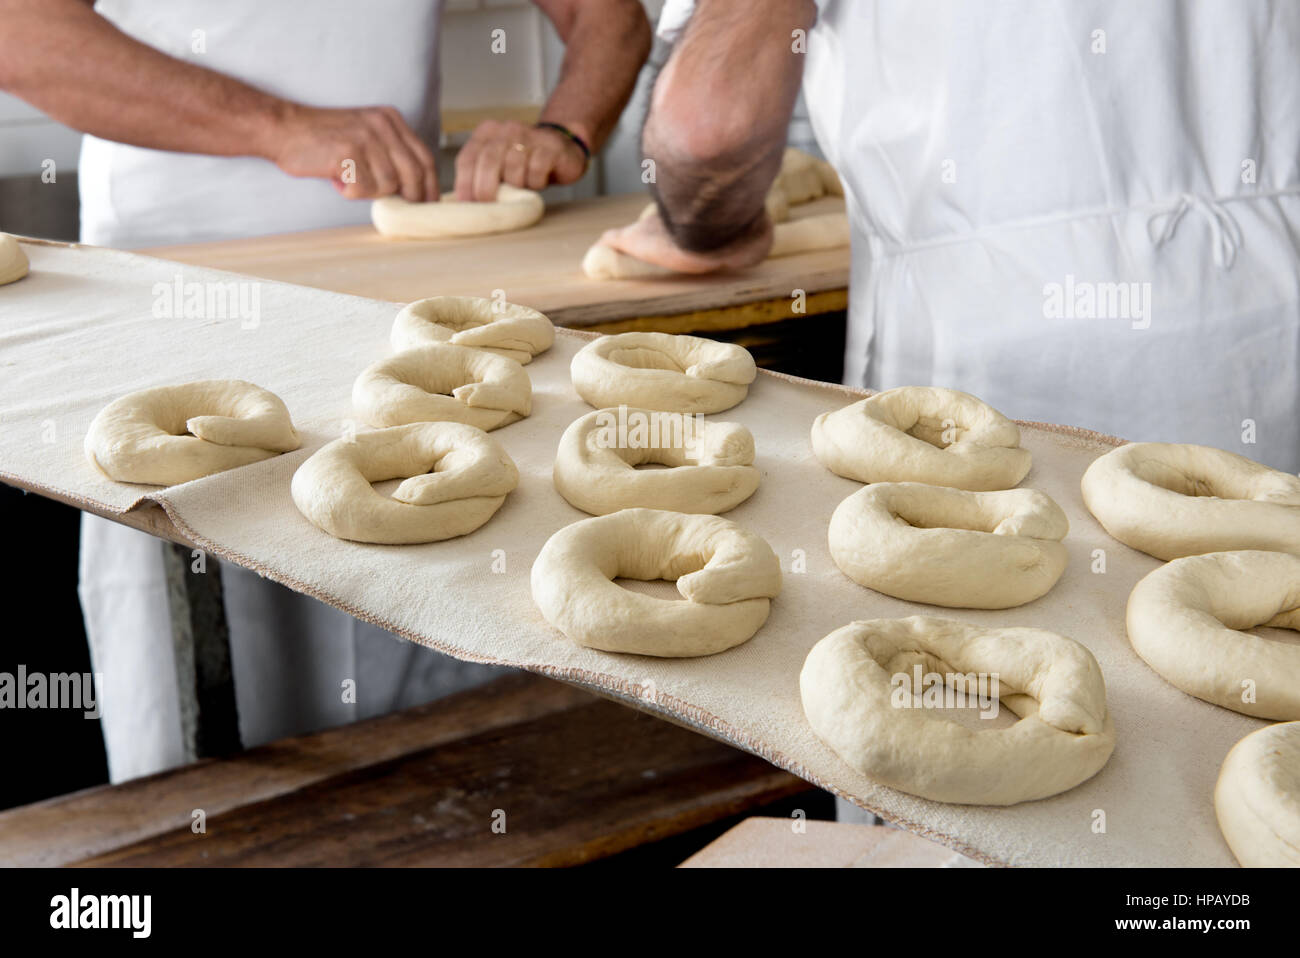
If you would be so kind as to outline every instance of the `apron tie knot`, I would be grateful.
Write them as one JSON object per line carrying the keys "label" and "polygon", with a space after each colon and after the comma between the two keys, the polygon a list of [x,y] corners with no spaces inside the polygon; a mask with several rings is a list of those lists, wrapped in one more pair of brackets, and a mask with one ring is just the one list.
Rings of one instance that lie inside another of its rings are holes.
{"label": "apron tie knot", "polygon": [[1236,222],[1220,202],[1190,193],[1183,193],[1172,207],[1157,212],[1148,219],[1148,234],[1157,249],[1172,238],[1180,221],[1190,209],[1202,215],[1210,227],[1215,263],[1219,268],[1231,268],[1235,260],[1236,251],[1243,243],[1242,235]]}

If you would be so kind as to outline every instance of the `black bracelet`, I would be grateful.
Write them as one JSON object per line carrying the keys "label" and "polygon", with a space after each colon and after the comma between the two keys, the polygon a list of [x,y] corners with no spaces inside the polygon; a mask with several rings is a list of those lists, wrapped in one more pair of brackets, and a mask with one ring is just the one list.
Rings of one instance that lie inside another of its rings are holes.
{"label": "black bracelet", "polygon": [[535,127],[541,129],[551,129],[561,134],[578,146],[584,155],[584,169],[590,163],[591,155],[590,149],[586,142],[579,136],[563,125],[558,123],[547,121],[536,122]]}

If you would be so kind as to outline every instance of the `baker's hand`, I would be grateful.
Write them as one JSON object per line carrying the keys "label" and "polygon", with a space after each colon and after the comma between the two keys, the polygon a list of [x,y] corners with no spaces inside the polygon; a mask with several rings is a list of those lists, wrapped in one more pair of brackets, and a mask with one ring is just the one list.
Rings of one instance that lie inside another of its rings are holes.
{"label": "baker's hand", "polygon": [[600,241],[618,251],[643,261],[682,273],[701,274],[727,269],[742,269],[762,261],[770,250],[773,236],[771,220],[765,215],[750,233],[722,248],[703,253],[686,250],[677,245],[655,209],[631,225],[606,231]]}
{"label": "baker's hand", "polygon": [[268,156],[285,172],[294,176],[330,179],[342,195],[353,200],[398,194],[412,202],[437,200],[439,194],[434,155],[395,108],[385,106],[350,109],[326,109],[289,104],[275,124]]}
{"label": "baker's hand", "polygon": [[480,123],[457,156],[455,182],[456,199],[464,201],[492,201],[501,182],[522,188],[540,190],[552,183],[563,185],[577,181],[586,170],[586,157],[580,147],[557,130],[529,126],[513,121],[488,120]]}

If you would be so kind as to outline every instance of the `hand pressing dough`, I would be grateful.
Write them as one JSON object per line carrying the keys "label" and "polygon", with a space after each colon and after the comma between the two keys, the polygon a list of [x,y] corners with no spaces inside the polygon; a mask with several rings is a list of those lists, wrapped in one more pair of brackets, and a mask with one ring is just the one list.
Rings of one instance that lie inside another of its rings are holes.
{"label": "hand pressing dough", "polygon": [[[549,623],[577,644],[606,651],[666,657],[688,657],[715,654],[749,640],[767,619],[771,600],[781,591],[779,560],[762,538],[723,518],[644,509],[627,509],[610,515],[578,521],[556,532],[542,549],[530,572],[533,598]],[[617,577],[644,580],[673,579],[685,601],[664,600],[628,590],[611,581]]]}
{"label": "hand pressing dough", "polygon": [[393,350],[401,351],[425,345],[445,343],[482,349],[513,360],[523,365],[551,347],[554,341],[554,326],[545,315],[528,307],[512,304],[497,304],[487,298],[440,296],[418,300],[407,305],[396,317],[391,334]]}
{"label": "hand pressing dough", "polygon": [[1215,808],[1221,832],[1237,860],[1244,867],[1300,867],[1300,721],[1262,727],[1239,741],[1228,754],[1222,766],[1214,794]]}
{"label": "hand pressing dough", "polygon": [[531,412],[531,382],[522,367],[512,360],[479,349],[443,343],[409,349],[368,366],[354,383],[352,398],[359,415],[371,426],[384,427],[420,422],[449,421],[463,423],[488,431],[516,422]]}
{"label": "hand pressing dough", "polygon": [[[519,483],[516,466],[497,441],[478,428],[455,422],[422,422],[365,433],[326,444],[303,463],[292,477],[291,493],[296,506],[312,523],[337,538],[366,543],[406,544],[433,542],[468,534],[487,522]],[[389,498],[373,488],[372,483],[405,478]]]}
{"label": "hand pressing dough", "polygon": [[15,237],[6,233],[0,233],[0,285],[5,285],[16,281],[26,276],[29,270],[29,263],[28,258]]}
{"label": "hand pressing dough", "polygon": [[1210,552],[1255,549],[1300,553],[1300,478],[1256,463],[1245,457],[1211,447],[1190,444],[1134,443],[1122,446],[1094,460],[1080,482],[1085,505],[1112,537],[1131,547],[1165,560]]}
{"label": "hand pressing dough", "polygon": [[1023,605],[1047,593],[1059,579],[1068,561],[1062,541],[1070,525],[1062,509],[1047,495],[1032,489],[979,492],[915,483],[879,483],[864,487],[847,498],[836,508],[829,525],[829,547],[836,565],[855,582],[893,597],[941,606],[981,609],[1000,609]]}
{"label": "hand pressing dough", "polygon": [[[1052,632],[1030,628],[984,628],[945,618],[917,616],[854,622],[829,634],[811,649],[799,677],[804,713],[817,736],[851,767],[879,783],[931,800],[967,804],[1007,805],[1044,798],[1071,789],[1095,775],[1107,762],[1115,743],[1115,727],[1107,709],[1104,680],[1096,660],[1083,645]],[[936,708],[895,706],[891,676],[912,675],[916,664],[925,672],[948,676],[997,674],[999,702],[1020,718],[1011,728],[975,730],[945,719]]]}
{"label": "hand pressing dough", "polygon": [[649,332],[632,332],[601,336],[578,352],[571,363],[571,382],[581,398],[597,409],[621,405],[672,412],[711,414],[729,409],[743,400],[758,371],[750,354],[741,346],[698,337]]}
{"label": "hand pressing dough", "polygon": [[919,482],[979,492],[1012,488],[1030,471],[1031,453],[1019,447],[1020,433],[1015,423],[975,397],[956,390],[932,387],[897,387],[818,417],[812,428],[812,446],[819,461],[836,474],[862,482]]}
{"label": "hand pressing dough", "polygon": [[1204,700],[1247,715],[1276,720],[1300,720],[1300,644],[1245,632],[1259,626],[1300,631],[1300,556],[1280,552],[1240,551],[1211,553],[1177,559],[1147,575],[1132,591],[1127,608],[1127,631],[1133,647],[1152,669],[1179,689]]}
{"label": "hand pressing dough", "polygon": [[[713,514],[727,512],[751,496],[759,486],[760,472],[752,465],[755,453],[753,436],[743,425],[727,422],[706,422],[689,415],[623,407],[594,411],[571,423],[560,440],[553,471],[554,486],[571,505],[597,516],[637,507],[686,513]],[[653,462],[670,468],[640,471],[634,467]]]}
{"label": "hand pressing dough", "polygon": [[177,385],[154,387],[129,394],[106,405],[92,422],[83,444],[90,462],[116,481],[170,486],[262,460],[299,448],[301,442],[285,405],[276,395],[251,383],[234,380],[206,380]]}
{"label": "hand pressing dough", "polygon": [[429,239],[472,236],[520,230],[535,224],[544,214],[544,202],[539,193],[501,184],[493,202],[465,202],[450,198],[445,194],[436,202],[412,203],[398,196],[389,196],[374,201],[371,208],[372,223],[381,234],[390,237],[412,239]]}

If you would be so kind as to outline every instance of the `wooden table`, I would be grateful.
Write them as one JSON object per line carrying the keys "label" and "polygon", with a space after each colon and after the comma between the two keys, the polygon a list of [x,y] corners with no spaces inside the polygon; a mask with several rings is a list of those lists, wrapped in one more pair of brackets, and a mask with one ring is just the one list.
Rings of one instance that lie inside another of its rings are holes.
{"label": "wooden table", "polygon": [[[538,225],[519,232],[464,239],[423,241],[385,239],[368,225],[236,240],[164,247],[141,251],[177,262],[402,303],[434,295],[491,296],[500,289],[507,300],[547,312],[555,323],[609,332],[648,328],[668,332],[725,330],[842,310],[847,304],[849,250],[835,249],[772,259],[747,270],[714,276],[612,281],[589,281],[579,269],[583,254],[604,230],[632,222],[647,202],[645,194],[628,194],[575,202],[551,207]],[[794,209],[795,218],[844,208],[842,198],[827,197]],[[806,293],[806,311],[800,315],[792,310],[795,289]]]}

